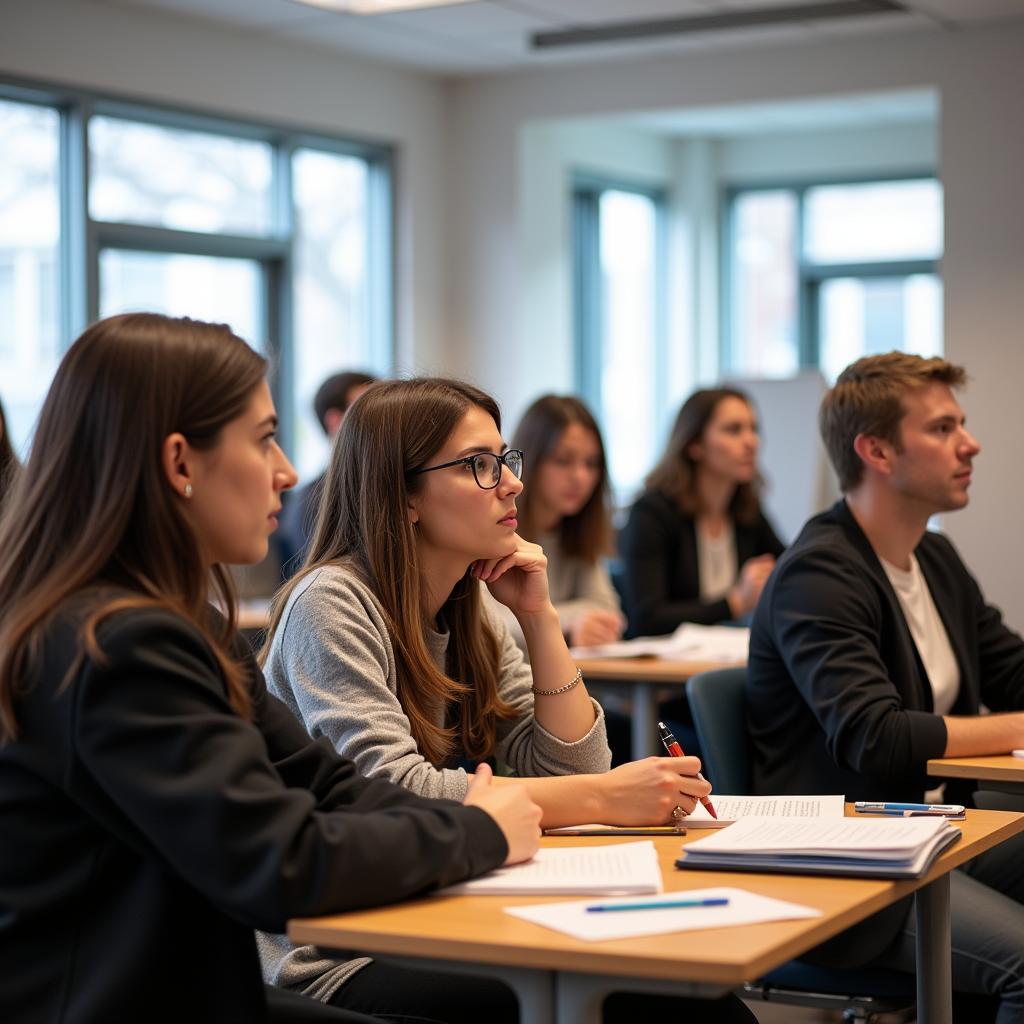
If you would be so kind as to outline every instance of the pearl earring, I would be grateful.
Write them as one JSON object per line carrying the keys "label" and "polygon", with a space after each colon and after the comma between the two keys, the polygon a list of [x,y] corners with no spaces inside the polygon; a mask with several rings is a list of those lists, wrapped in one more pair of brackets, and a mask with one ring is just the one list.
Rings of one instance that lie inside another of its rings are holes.
{"label": "pearl earring", "polygon": [[193,487],[190,482],[186,482],[183,493],[186,499],[190,499],[193,494]]}

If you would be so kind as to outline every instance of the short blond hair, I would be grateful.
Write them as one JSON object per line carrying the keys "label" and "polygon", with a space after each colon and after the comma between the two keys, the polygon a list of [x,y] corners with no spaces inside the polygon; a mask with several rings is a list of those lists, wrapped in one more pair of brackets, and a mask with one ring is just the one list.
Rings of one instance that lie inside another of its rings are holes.
{"label": "short blond hair", "polygon": [[824,396],[819,412],[819,429],[843,493],[855,488],[863,479],[864,465],[854,448],[855,438],[862,433],[880,438],[900,447],[900,423],[905,413],[902,400],[908,392],[932,383],[941,383],[955,389],[963,386],[968,378],[964,368],[939,357],[928,358],[897,351],[862,357],[843,370],[832,389]]}

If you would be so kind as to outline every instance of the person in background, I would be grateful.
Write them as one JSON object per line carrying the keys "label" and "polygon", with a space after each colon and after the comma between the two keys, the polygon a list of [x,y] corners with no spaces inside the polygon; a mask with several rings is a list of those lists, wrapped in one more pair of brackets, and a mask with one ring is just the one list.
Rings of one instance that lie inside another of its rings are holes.
{"label": "person in background", "polygon": [[[364,772],[392,780],[423,795],[462,800],[470,781],[464,764],[494,758],[514,771],[542,810],[546,828],[595,821],[619,824],[666,823],[677,807],[687,814],[710,788],[696,777],[696,758],[651,758],[610,771],[603,712],[591,697],[569,654],[549,592],[544,552],[517,534],[522,453],[503,444],[498,407],[490,396],[465,382],[423,378],[376,383],[351,409],[332,450],[315,531],[306,564],[275,598],[263,659],[270,689],[288,704],[315,737],[326,737]],[[312,947],[294,948],[283,935],[265,934],[259,940],[266,978],[327,1000],[359,982],[366,960],[334,961]],[[481,1020],[477,1006],[459,1003],[448,985],[420,991],[424,1014],[453,1022]],[[517,617],[530,653],[528,665],[501,619],[482,602],[485,588]]]}
{"label": "person in background", "polygon": [[401,899],[532,856],[538,845],[540,812],[520,786],[489,787],[485,769],[468,788],[464,804],[427,800],[383,780],[367,780],[325,743],[315,743],[277,699],[269,695],[248,647],[234,632],[235,604],[226,565],[263,559],[284,491],[295,483],[295,472],[276,443],[276,417],[261,357],[225,326],[139,313],[103,319],[86,330],[61,361],[42,410],[30,456],[0,522],[0,1019],[7,1021],[280,1021],[369,1018],[263,987],[253,928],[282,929],[289,918],[372,906]]}
{"label": "person in background", "polygon": [[738,389],[722,388],[697,391],[682,405],[662,458],[645,480],[645,489],[633,506],[620,539],[624,597],[629,636],[669,634],[683,622],[710,624],[749,617],[783,546],[761,508],[759,497],[761,483],[757,466],[759,439],[755,412],[749,398]]}
{"label": "person in background", "polygon": [[[280,553],[283,578],[287,579],[297,570],[303,559],[311,536],[324,476],[322,472],[317,478],[297,489],[286,498],[275,542]],[[338,431],[350,406],[377,378],[365,372],[347,371],[332,375],[321,384],[314,397],[313,406],[317,418],[328,440],[332,442]]]}
{"label": "person in background", "polygon": [[[517,501],[518,535],[541,546],[546,556],[550,596],[570,646],[601,644],[620,639],[625,623],[605,561],[613,547],[608,478],[604,447],[597,424],[587,407],[576,397],[545,395],[533,402],[521,418],[512,439],[512,447],[524,451],[524,488]],[[525,652],[526,644],[518,622],[511,610],[495,602],[517,643]]]}
{"label": "person in background", "polygon": [[3,510],[8,493],[13,484],[14,476],[20,467],[19,463],[9,436],[6,421],[2,404],[0,404],[0,513]]}

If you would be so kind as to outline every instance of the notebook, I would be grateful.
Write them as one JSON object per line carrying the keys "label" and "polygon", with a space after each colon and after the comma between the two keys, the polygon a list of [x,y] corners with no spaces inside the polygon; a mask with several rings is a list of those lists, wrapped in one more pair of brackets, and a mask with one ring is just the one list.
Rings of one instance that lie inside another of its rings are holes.
{"label": "notebook", "polygon": [[747,818],[685,846],[682,857],[675,862],[678,868],[865,876],[892,878],[917,878],[923,875],[943,849],[960,838],[961,831],[946,819],[921,817],[896,819],[763,819]]}

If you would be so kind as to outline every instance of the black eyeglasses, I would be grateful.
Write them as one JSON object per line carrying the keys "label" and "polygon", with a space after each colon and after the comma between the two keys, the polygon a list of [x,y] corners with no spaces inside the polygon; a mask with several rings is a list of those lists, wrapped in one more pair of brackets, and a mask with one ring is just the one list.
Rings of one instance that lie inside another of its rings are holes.
{"label": "black eyeglasses", "polygon": [[517,449],[510,449],[502,454],[481,453],[439,465],[413,470],[411,476],[464,464],[471,466],[475,481],[481,489],[495,489],[500,482],[502,465],[517,479],[522,479],[524,453]]}

